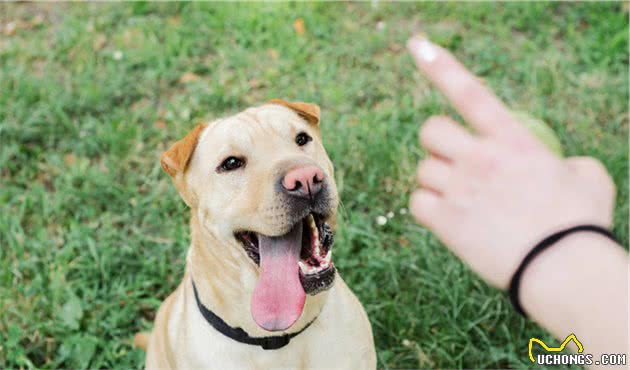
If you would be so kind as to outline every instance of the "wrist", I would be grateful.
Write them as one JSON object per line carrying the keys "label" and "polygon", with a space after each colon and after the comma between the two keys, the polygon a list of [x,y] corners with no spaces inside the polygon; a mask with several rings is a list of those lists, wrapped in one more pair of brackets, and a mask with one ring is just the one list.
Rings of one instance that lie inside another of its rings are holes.
{"label": "wrist", "polygon": [[610,280],[617,278],[608,270],[625,261],[623,250],[605,236],[592,232],[583,231],[569,234],[534,258],[523,273],[520,285],[520,302],[524,309],[533,319],[560,336],[564,335],[563,330],[577,331],[583,322],[585,315],[596,314],[597,307],[605,302],[607,291],[605,287],[609,286]]}

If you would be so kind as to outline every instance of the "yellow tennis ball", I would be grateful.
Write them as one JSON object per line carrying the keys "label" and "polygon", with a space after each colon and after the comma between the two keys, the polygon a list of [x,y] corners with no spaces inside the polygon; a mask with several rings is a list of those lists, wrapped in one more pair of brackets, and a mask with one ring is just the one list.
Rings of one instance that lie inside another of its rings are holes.
{"label": "yellow tennis ball", "polygon": [[543,121],[533,117],[527,113],[519,111],[513,111],[513,116],[527,128],[537,138],[542,142],[553,152],[563,158],[563,151],[561,143],[553,130]]}

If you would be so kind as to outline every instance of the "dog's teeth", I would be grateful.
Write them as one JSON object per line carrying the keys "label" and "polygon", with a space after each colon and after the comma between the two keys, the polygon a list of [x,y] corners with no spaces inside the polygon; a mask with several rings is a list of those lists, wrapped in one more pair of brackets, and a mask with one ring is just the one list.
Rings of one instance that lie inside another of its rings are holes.
{"label": "dog's teeth", "polygon": [[302,261],[298,261],[298,265],[299,265],[301,271],[305,274],[307,273],[308,269],[308,268]]}
{"label": "dog's teeth", "polygon": [[324,259],[327,262],[325,263],[329,263],[331,259],[331,251],[329,250],[326,255]]}
{"label": "dog's teeth", "polygon": [[318,235],[318,232],[316,223],[312,214],[308,216],[308,222],[311,229],[313,233],[317,240]]}

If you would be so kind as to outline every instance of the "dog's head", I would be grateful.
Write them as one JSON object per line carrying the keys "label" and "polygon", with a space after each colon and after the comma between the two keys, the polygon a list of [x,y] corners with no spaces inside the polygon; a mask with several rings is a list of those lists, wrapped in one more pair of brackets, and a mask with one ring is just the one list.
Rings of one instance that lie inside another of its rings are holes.
{"label": "dog's head", "polygon": [[306,294],[314,295],[329,288],[333,283],[335,271],[331,258],[333,235],[331,226],[334,222],[338,200],[332,165],[322,144],[319,124],[321,111],[317,105],[275,99],[266,104],[208,124],[200,124],[161,156],[162,168],[171,175],[183,199],[197,214],[203,227],[218,239],[226,242],[225,248],[236,248],[259,269],[258,281],[253,293],[251,309],[255,320],[262,328],[273,331],[286,329],[300,317]]}

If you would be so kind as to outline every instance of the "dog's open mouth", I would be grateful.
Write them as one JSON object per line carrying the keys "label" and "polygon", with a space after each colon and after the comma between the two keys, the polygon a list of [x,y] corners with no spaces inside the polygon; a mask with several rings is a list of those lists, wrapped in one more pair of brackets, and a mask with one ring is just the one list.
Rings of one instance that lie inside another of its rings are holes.
{"label": "dog's open mouth", "polygon": [[[332,284],[334,280],[335,270],[331,255],[331,251],[334,240],[333,233],[331,227],[321,219],[321,217],[315,214],[310,214],[302,220],[302,242],[300,252],[300,259],[298,263],[300,270],[300,278],[305,292],[310,295],[314,295],[329,288]],[[247,231],[236,233],[236,237],[242,244],[248,256],[258,265],[260,265],[259,234],[252,232]]]}
{"label": "dog's open mouth", "polygon": [[326,224],[321,216],[312,213],[295,224],[289,232],[284,235],[272,237],[249,231],[238,232],[234,235],[242,244],[249,257],[260,266],[260,276],[252,297],[252,313],[256,322],[266,330],[274,331],[283,330],[291,326],[301,314],[306,294],[314,295],[331,287],[335,277],[335,267],[331,260],[331,250],[333,243],[332,229]]}

